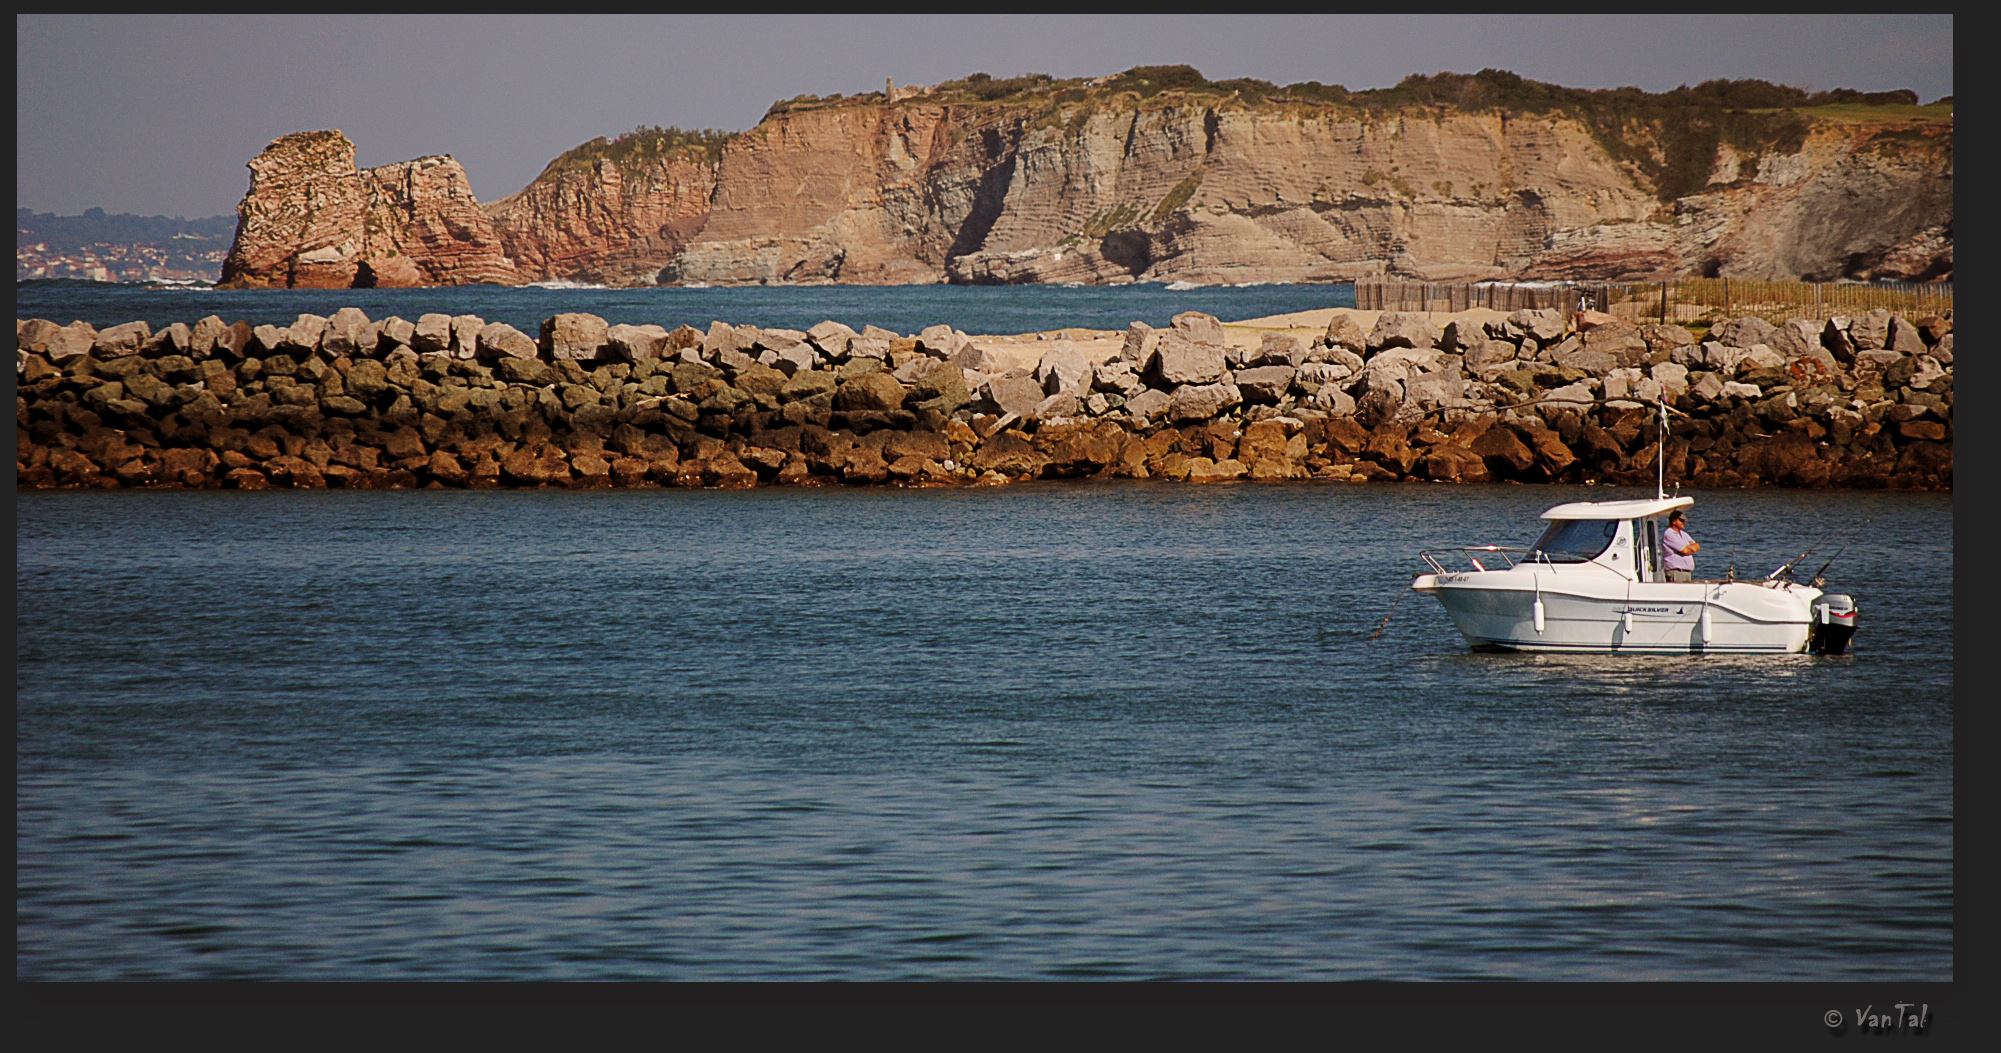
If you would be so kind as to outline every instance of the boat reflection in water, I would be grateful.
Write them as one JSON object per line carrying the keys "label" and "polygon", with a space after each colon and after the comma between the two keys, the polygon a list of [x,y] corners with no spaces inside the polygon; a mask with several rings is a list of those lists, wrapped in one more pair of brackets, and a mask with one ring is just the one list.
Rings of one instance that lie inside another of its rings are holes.
{"label": "boat reflection in water", "polygon": [[1677,582],[1665,580],[1663,516],[1694,504],[1691,496],[1659,497],[1641,500],[1565,503],[1542,513],[1549,527],[1530,549],[1483,546],[1421,552],[1431,571],[1416,578],[1411,588],[1437,597],[1461,633],[1475,650],[1592,653],[1843,653],[1855,629],[1856,608],[1850,596],[1823,592],[1819,575],[1804,584],[1790,579],[1794,560],[1763,580],[1720,579]]}

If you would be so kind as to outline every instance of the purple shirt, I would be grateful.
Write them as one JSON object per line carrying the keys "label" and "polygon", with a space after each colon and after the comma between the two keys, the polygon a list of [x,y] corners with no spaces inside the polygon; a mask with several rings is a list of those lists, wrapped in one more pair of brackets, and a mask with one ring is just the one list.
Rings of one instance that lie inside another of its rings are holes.
{"label": "purple shirt", "polygon": [[1694,560],[1692,555],[1684,555],[1679,550],[1686,548],[1695,541],[1686,531],[1671,527],[1662,534],[1665,549],[1665,568],[1671,570],[1694,571]]}

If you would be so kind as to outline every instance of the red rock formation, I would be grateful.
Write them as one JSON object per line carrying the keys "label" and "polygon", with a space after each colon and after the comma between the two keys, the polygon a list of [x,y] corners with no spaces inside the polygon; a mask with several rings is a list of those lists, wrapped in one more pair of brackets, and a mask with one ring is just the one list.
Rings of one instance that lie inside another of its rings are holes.
{"label": "red rock formation", "polygon": [[[1570,113],[1428,105],[1373,109],[1335,102],[1276,101],[1213,91],[1138,93],[1090,82],[995,98],[963,87],[780,104],[753,130],[729,137],[648,129],[570,150],[523,191],[479,209],[455,161],[433,157],[356,174],[352,145],[335,131],[286,136],[256,159],[224,285],[430,284],[567,280],[620,285],[694,283],[1326,282],[1380,275],[1446,283],[1497,279],[1646,279],[1695,274],[1756,278],[1933,278],[1952,273],[1952,124],[1945,114],[1867,120],[1803,109],[1761,147],[1736,148],[1640,121],[1616,133]],[[1701,183],[1675,150],[1714,151],[1714,171],[1692,194],[1661,189]]]}
{"label": "red rock formation", "polygon": [[659,135],[646,144],[665,149],[632,149],[633,138],[648,139],[645,131],[613,142],[597,139],[556,159],[529,187],[484,207],[524,280],[567,280],[620,285],[651,284],[706,222],[715,186],[716,166],[702,143],[681,144]]}
{"label": "red rock formation", "polygon": [[472,194],[463,169],[450,157],[429,157],[363,171],[354,169],[354,144],[337,130],[290,134],[276,140],[247,165],[253,173],[250,191],[238,206],[239,226],[218,287],[346,288],[360,285],[415,286],[519,281],[513,265],[501,252],[499,239]]}

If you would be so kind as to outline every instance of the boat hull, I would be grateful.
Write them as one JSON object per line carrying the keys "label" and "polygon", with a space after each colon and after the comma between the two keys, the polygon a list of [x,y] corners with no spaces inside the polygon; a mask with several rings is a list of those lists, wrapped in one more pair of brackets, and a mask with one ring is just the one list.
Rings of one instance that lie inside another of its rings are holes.
{"label": "boat hull", "polygon": [[1750,582],[1635,583],[1518,572],[1425,575],[1413,587],[1437,597],[1468,644],[1476,650],[1589,653],[1754,654],[1804,653],[1811,629],[1810,604],[1819,591],[1800,587]]}

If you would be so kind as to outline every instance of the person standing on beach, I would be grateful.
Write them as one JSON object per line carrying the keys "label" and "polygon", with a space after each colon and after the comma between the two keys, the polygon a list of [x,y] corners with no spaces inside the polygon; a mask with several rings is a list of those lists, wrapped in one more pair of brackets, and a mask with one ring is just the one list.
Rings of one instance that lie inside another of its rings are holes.
{"label": "person standing on beach", "polygon": [[1668,526],[1662,537],[1666,549],[1665,562],[1667,580],[1673,582],[1687,582],[1693,580],[1694,561],[1693,556],[1701,547],[1686,530],[1685,514],[1680,510],[1675,510],[1669,515]]}

